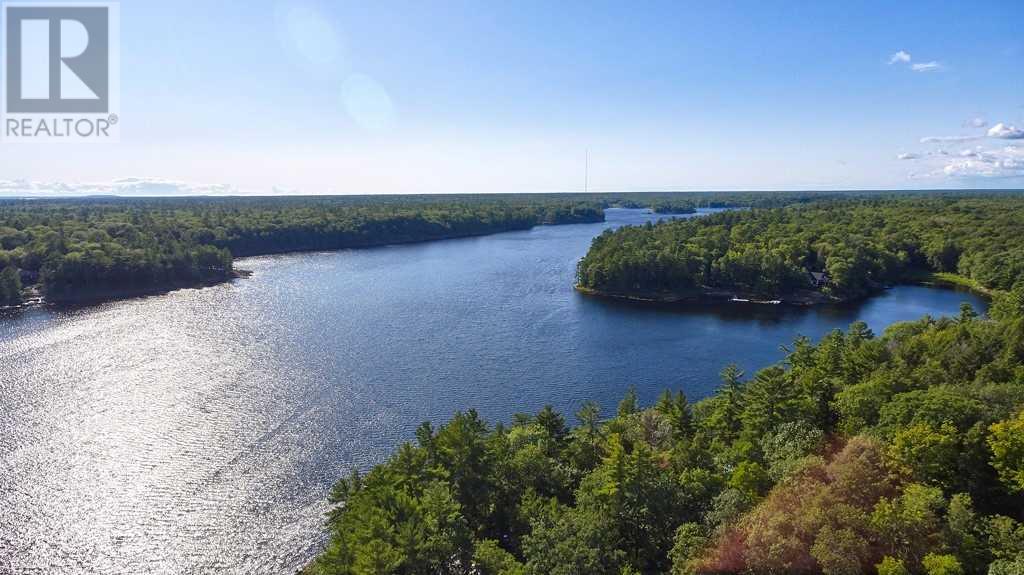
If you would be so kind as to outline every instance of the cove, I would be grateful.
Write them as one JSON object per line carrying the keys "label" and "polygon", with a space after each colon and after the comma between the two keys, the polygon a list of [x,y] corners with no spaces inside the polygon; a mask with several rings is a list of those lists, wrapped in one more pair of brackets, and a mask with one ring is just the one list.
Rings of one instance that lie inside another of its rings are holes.
{"label": "cove", "polygon": [[956,313],[964,300],[984,312],[985,302],[970,293],[903,285],[856,304],[807,308],[776,306],[649,306],[587,298],[572,290],[574,267],[594,236],[606,228],[664,217],[637,210],[612,209],[604,223],[549,226],[488,236],[391,247],[243,259],[238,264],[254,276],[215,286],[73,309],[37,308],[0,316],[0,526],[0,566],[70,573],[175,572],[292,573],[318,551],[328,488],[341,474],[379,462],[423,420],[444,421],[455,411],[475,408],[487,419],[500,420],[550,404],[568,415],[584,400],[596,399],[609,413],[631,384],[647,404],[664,388],[683,389],[693,401],[708,395],[718,384],[718,371],[731,362],[750,373],[783,357],[779,347],[801,334],[814,338],[862,319],[878,334],[893,322]]}

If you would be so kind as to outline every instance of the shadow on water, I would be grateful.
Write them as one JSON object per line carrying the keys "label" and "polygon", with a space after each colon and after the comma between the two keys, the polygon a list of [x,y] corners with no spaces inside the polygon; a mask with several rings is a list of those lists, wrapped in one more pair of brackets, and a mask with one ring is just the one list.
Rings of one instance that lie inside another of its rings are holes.
{"label": "shadow on water", "polygon": [[786,325],[812,318],[819,321],[853,323],[863,316],[863,312],[883,303],[897,290],[918,290],[930,298],[936,294],[962,294],[964,303],[969,303],[980,313],[985,314],[989,302],[985,296],[958,286],[932,286],[900,285],[855,301],[808,306],[777,304],[761,304],[745,302],[652,302],[579,294],[584,306],[595,306],[609,313],[638,316],[649,315],[654,316],[659,315],[684,317],[709,317],[726,324],[748,324],[752,322],[760,326]]}

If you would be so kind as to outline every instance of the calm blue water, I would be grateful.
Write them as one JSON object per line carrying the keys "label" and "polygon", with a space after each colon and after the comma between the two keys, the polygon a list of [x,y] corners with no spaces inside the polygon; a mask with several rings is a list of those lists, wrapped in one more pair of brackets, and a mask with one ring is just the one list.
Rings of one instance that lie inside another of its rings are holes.
{"label": "calm blue water", "polygon": [[219,286],[66,311],[38,309],[0,318],[0,573],[38,570],[67,573],[291,573],[311,557],[321,543],[325,494],[334,480],[351,469],[379,462],[423,420],[443,421],[456,410],[475,408],[488,418],[505,419],[517,411],[535,411],[547,403],[569,413],[585,399],[595,399],[610,411],[631,384],[648,403],[664,388],[681,388],[694,400],[713,391],[720,368],[733,361],[749,372],[781,359],[779,347],[801,334],[815,338],[860,318],[878,332],[893,322],[956,312],[964,300],[982,309],[985,303],[966,293],[917,287],[897,287],[856,307],[796,309],[775,306],[656,308],[586,298],[572,291],[574,265],[602,229],[655,217],[635,210],[609,210],[607,223],[545,227],[494,236],[364,250],[254,258],[237,263],[254,277]]}

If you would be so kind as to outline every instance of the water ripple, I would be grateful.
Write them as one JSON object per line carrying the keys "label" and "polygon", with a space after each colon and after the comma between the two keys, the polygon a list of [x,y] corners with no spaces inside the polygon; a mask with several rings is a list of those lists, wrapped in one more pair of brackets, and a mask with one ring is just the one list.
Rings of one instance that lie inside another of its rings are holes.
{"label": "water ripple", "polygon": [[570,288],[575,262],[603,227],[651,218],[635,211],[611,211],[609,224],[546,227],[488,237],[368,250],[258,258],[241,261],[255,276],[224,285],[71,310],[35,309],[0,318],[0,573],[294,573],[324,544],[323,519],[329,487],[339,475],[380,461],[423,420],[443,421],[455,410],[474,407],[487,417],[507,419],[515,411],[534,411],[548,402],[567,412],[592,397],[610,409],[630,384],[649,402],[665,387],[682,387],[694,398],[709,393],[723,364],[736,360],[747,370],[779,359],[778,345],[801,333],[814,337],[861,317],[876,329],[926,313],[956,313],[960,300],[979,301],[962,293],[902,287],[859,307],[836,310],[657,310],[602,302],[578,296]]}

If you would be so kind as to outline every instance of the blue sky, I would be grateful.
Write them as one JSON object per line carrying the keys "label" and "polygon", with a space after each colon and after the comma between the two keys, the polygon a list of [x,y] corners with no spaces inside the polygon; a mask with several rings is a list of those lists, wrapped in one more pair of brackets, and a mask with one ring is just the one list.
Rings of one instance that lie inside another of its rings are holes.
{"label": "blue sky", "polygon": [[322,2],[302,0],[231,2],[122,0],[121,5],[121,142],[95,145],[4,144],[0,149],[0,190],[249,193],[370,193],[567,191],[583,188],[584,156],[589,149],[591,190],[655,190],[1024,187],[1024,2],[889,2]]}

